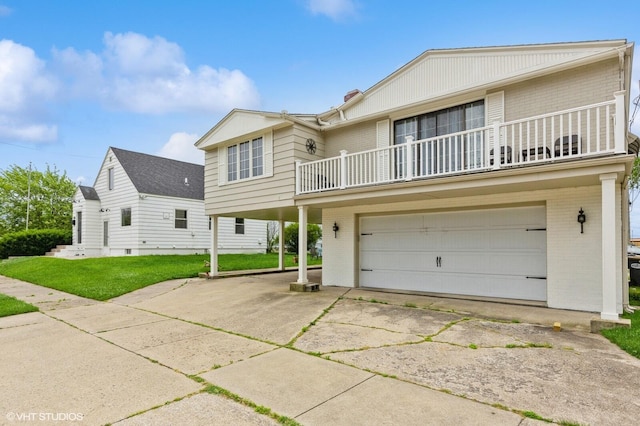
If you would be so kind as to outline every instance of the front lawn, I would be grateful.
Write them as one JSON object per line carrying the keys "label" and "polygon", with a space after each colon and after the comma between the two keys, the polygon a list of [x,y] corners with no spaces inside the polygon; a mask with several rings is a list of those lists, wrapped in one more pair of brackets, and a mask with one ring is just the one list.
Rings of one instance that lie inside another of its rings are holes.
{"label": "front lawn", "polygon": [[[19,258],[0,262],[0,274],[80,296],[97,300],[107,300],[156,283],[173,279],[196,277],[199,272],[206,272],[210,268],[204,266],[205,260],[210,260],[208,255],[158,255],[154,256],[139,256],[92,258],[74,260],[46,257]],[[219,256],[219,271],[229,271],[276,268],[278,264],[278,254],[255,254],[249,255],[225,254]],[[295,266],[292,255],[285,255],[285,266]],[[308,265],[321,264],[321,259],[308,259]]]}
{"label": "front lawn", "polygon": [[0,293],[0,317],[2,317],[30,312],[38,311],[39,309],[32,305],[9,296]]}
{"label": "front lawn", "polygon": [[613,343],[619,346],[619,347],[637,358],[640,358],[640,310],[630,314],[625,313],[621,316],[624,318],[631,319],[631,328],[617,328],[601,331],[602,334]]}

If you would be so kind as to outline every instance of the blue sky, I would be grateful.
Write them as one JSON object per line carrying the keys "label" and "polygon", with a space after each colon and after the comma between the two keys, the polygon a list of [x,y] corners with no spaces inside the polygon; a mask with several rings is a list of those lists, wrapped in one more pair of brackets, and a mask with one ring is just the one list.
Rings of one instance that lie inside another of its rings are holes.
{"label": "blue sky", "polygon": [[[77,183],[92,185],[108,146],[113,146],[202,164],[204,156],[192,144],[234,107],[300,113],[319,113],[341,103],[345,93],[355,88],[365,90],[428,49],[612,39],[640,42],[640,0],[598,1],[479,1],[287,0],[181,1],[155,0],[117,1],[97,0],[0,0],[0,170],[15,164],[42,170],[48,165],[63,170]],[[638,96],[640,73],[640,51],[635,52],[632,99]],[[634,211],[633,236],[640,236],[640,213]],[[632,128],[640,135],[640,116]]]}

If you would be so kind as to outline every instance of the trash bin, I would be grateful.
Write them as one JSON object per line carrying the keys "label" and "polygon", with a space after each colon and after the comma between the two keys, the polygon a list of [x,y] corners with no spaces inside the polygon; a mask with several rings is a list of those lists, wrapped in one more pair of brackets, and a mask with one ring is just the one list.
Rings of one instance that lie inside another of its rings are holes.
{"label": "trash bin", "polygon": [[640,256],[628,256],[628,264],[630,279],[630,286],[640,286]]}

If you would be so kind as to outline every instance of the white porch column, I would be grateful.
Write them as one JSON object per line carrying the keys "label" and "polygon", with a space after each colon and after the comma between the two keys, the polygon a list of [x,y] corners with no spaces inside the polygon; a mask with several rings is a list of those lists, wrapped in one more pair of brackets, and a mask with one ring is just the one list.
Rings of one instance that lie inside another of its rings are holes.
{"label": "white porch column", "polygon": [[615,153],[626,153],[625,146],[626,125],[625,90],[614,92],[615,104],[614,138]]}
{"label": "white porch column", "polygon": [[279,263],[278,270],[285,270],[285,264],[284,260],[285,256],[284,233],[284,228],[285,224],[284,220],[279,220],[278,223],[279,228],[278,247],[278,253]]}
{"label": "white porch column", "polygon": [[618,284],[616,278],[616,236],[618,231],[616,228],[616,217],[615,184],[617,175],[614,173],[600,175],[602,195],[602,231],[602,305],[601,318],[608,320],[618,320],[616,289]]}
{"label": "white porch column", "polygon": [[298,266],[299,268],[297,284],[304,284],[308,283],[307,272],[307,222],[308,206],[298,206],[299,214],[299,218],[298,222],[299,226],[298,251]]}
{"label": "white porch column", "polygon": [[218,276],[218,216],[214,215],[209,218],[211,218],[211,240],[210,263],[210,276]]}

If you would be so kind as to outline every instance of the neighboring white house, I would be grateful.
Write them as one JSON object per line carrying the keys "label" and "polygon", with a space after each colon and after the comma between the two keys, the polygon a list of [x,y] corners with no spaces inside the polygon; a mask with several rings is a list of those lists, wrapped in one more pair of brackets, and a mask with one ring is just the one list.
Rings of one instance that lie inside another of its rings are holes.
{"label": "neighboring white house", "polygon": [[[211,221],[204,211],[204,166],[111,147],[107,152],[93,187],[79,186],[73,199],[73,244],[56,255],[65,257],[82,256],[86,257],[158,254],[188,254],[208,252],[211,246]],[[219,224],[218,250],[222,253],[264,253],[266,248],[266,222],[238,217],[229,217]]]}
{"label": "neighboring white house", "polygon": [[[558,308],[597,312],[605,319],[616,319],[628,303],[626,249],[629,236],[627,182],[638,147],[638,138],[628,131],[633,44],[623,40],[435,50],[425,52],[366,91],[349,91],[342,105],[320,114],[296,114],[233,110],[195,144],[205,152],[205,211],[215,219],[240,215],[258,219],[298,221],[302,230],[307,222],[323,224],[323,285],[384,289],[484,299],[488,298]],[[307,285],[306,259],[300,252],[299,285]]]}

